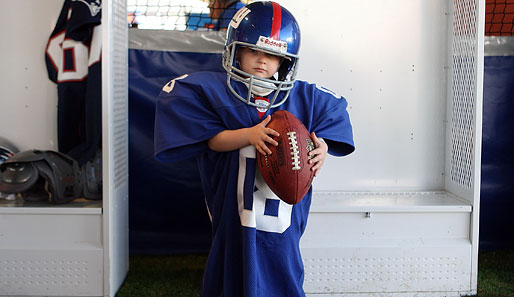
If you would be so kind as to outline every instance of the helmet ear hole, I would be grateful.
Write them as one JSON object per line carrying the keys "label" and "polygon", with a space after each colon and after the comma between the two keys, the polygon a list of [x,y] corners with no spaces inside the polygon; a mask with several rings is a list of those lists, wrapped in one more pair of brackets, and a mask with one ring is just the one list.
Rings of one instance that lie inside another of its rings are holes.
{"label": "helmet ear hole", "polygon": [[287,79],[287,75],[290,73],[292,65],[291,61],[287,60],[288,59],[283,59],[278,71],[278,80],[282,81]]}
{"label": "helmet ear hole", "polygon": [[11,163],[7,163],[0,166],[0,192],[15,194],[21,192],[23,192],[29,189],[37,182],[38,178],[38,171],[36,167],[31,163],[19,162],[15,162]]}

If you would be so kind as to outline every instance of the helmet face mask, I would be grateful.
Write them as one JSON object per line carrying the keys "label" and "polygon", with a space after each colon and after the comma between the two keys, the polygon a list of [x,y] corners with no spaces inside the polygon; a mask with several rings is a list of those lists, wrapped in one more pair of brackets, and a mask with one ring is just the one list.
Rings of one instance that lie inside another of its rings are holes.
{"label": "helmet face mask", "polygon": [[[289,11],[274,2],[255,2],[244,7],[235,14],[227,30],[227,38],[223,58],[223,66],[227,73],[227,85],[231,92],[240,100],[252,106],[268,109],[279,106],[284,103],[294,85],[297,70],[298,56],[300,41],[300,32],[297,22]],[[252,49],[281,57],[282,61],[277,73],[272,78],[263,78],[253,75],[242,70],[237,59],[237,51],[243,47],[247,47]],[[253,99],[252,89],[256,94],[256,89],[268,94],[275,92],[269,99],[270,103],[266,106],[256,103]],[[246,85],[248,90],[247,94],[239,94],[231,85],[232,80],[238,81]],[[283,92],[284,96],[278,101],[277,100]]]}

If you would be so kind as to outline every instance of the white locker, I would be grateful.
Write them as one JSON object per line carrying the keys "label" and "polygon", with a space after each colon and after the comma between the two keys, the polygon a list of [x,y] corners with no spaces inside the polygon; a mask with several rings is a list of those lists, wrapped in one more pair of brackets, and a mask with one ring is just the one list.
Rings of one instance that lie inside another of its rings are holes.
{"label": "white locker", "polygon": [[299,1],[279,0],[296,16],[302,30],[299,78],[318,83],[346,97],[349,102],[349,111],[354,127],[356,151],[345,158],[327,158],[320,175],[316,178],[309,222],[300,244],[305,267],[305,292],[311,297],[334,296],[456,296],[476,294],[477,286],[482,104],[485,1],[477,0],[334,1],[322,0],[311,6]]}
{"label": "white locker", "polygon": [[[55,206],[45,203],[25,203],[21,200],[0,200],[0,296],[114,296],[128,272],[128,101],[126,1],[104,0],[102,6],[102,65],[103,201],[77,200],[71,203]],[[41,1],[31,0],[27,1],[5,1],[2,6],[6,12],[2,20],[2,39],[9,44],[2,48],[2,86],[5,96],[1,97],[2,107],[0,111],[0,134],[13,142],[21,151],[35,148],[57,150],[56,120],[57,88],[47,77],[44,59],[45,47],[63,4],[63,0]]]}
{"label": "white locker", "polygon": [[[295,15],[302,29],[302,42],[299,78],[318,83],[348,98],[349,110],[355,129],[356,152],[345,158],[329,158],[314,185],[315,189],[308,226],[300,244],[305,266],[305,291],[310,297],[350,296],[458,296],[476,293],[477,288],[483,59],[484,0],[317,1],[315,5],[307,5],[305,1],[277,0]],[[61,207],[32,207],[0,206],[0,295],[22,295],[41,294],[50,295],[113,296],[128,270],[127,169],[127,132],[126,13],[124,1],[106,1],[103,5],[103,89],[104,199],[101,204],[79,202]],[[47,122],[53,116],[31,96],[23,95],[35,85],[27,83],[32,64],[3,69],[3,77],[12,76],[1,83],[9,99],[1,101],[21,115],[42,113],[33,120]],[[55,148],[55,135],[30,132],[23,116],[15,117],[0,117],[0,132],[29,147],[24,137],[32,134],[42,148]],[[36,24],[44,16],[32,12],[35,7],[44,8],[40,1],[23,1]],[[46,94],[54,92],[45,81],[44,67],[34,83]],[[47,34],[39,38],[44,41],[51,29],[47,21]],[[28,103],[10,100],[32,98]],[[21,4],[13,1],[10,5],[13,10]],[[67,236],[57,236],[53,230],[59,230]],[[3,28],[17,21],[10,18]],[[21,276],[31,275],[40,278],[33,280]],[[54,2],[56,15],[61,6]]]}

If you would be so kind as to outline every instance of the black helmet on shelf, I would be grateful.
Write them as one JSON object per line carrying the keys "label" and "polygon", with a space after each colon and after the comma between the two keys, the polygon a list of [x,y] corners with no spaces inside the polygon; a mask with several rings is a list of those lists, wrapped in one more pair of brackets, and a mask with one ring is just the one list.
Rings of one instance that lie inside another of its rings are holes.
{"label": "black helmet on shelf", "polygon": [[29,150],[14,155],[3,162],[0,166],[0,192],[17,194],[20,193],[24,199],[30,201],[39,200],[47,200],[53,204],[62,204],[73,200],[82,196],[84,181],[83,175],[76,161],[67,155],[55,151]]}

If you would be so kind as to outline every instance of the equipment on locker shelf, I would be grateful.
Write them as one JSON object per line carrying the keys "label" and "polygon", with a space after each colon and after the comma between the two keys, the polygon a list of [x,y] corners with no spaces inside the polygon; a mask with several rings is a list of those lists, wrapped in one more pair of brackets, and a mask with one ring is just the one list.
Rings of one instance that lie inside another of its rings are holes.
{"label": "equipment on locker shelf", "polygon": [[1,164],[6,160],[11,157],[15,154],[19,152],[19,151],[16,146],[15,146],[9,141],[3,137],[0,136],[0,164]]}
{"label": "equipment on locker shelf", "polygon": [[[48,201],[53,204],[60,204],[68,202],[80,197],[91,199],[101,199],[100,191],[98,189],[101,185],[98,181],[98,164],[93,164],[86,168],[86,166],[81,170],[76,161],[67,155],[55,151],[29,150],[16,154],[0,164],[0,192],[17,194],[20,193],[25,201]],[[91,171],[91,176],[85,177],[88,175],[87,168]],[[99,162],[95,157],[96,162],[101,165],[101,158]]]}
{"label": "equipment on locker shelf", "polygon": [[83,194],[86,199],[97,200],[102,200],[102,152],[100,148],[96,153],[92,160],[88,161],[83,165],[82,170],[84,177],[84,187]]}
{"label": "equipment on locker shelf", "polygon": [[[18,148],[5,138],[1,136],[0,137],[0,164],[1,164],[9,158],[13,156],[15,154],[19,152]],[[8,193],[4,193],[0,191],[0,198],[3,198],[7,200],[14,200],[16,195]]]}

